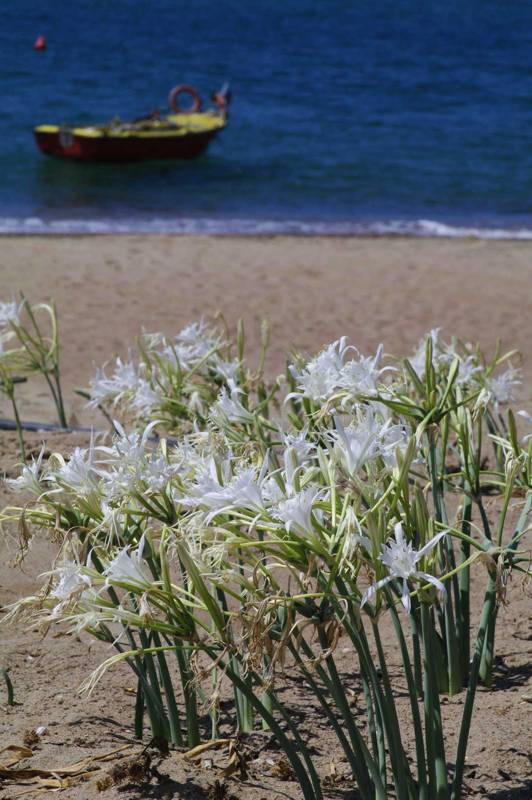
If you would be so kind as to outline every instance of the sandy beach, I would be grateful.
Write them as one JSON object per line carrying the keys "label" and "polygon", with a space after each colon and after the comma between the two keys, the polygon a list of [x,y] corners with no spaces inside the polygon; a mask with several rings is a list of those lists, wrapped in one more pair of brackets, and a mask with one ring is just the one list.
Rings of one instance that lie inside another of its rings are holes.
{"label": "sandy beach", "polygon": [[[54,297],[58,307],[61,329],[63,375],[67,396],[76,387],[85,386],[94,369],[117,354],[125,355],[142,328],[172,334],[191,321],[223,312],[230,325],[243,317],[251,350],[257,346],[260,319],[269,319],[272,329],[268,367],[271,373],[282,371],[287,347],[310,353],[344,334],[363,352],[371,352],[381,342],[395,354],[408,354],[421,336],[432,327],[442,326],[444,336],[476,340],[490,353],[500,336],[506,349],[516,348],[523,354],[525,375],[532,376],[530,328],[532,305],[532,242],[398,238],[293,237],[286,238],[154,236],[3,237],[0,252],[0,297],[7,299],[22,290],[32,302]],[[27,419],[49,419],[51,412],[46,391],[26,396],[22,411]],[[86,419],[82,399],[69,397],[71,411]]]}
{"label": "sandy beach", "polygon": [[[149,236],[62,237],[3,237],[0,250],[0,299],[9,300],[21,290],[33,302],[53,298],[57,304],[61,328],[63,378],[69,414],[86,423],[93,420],[72,389],[87,385],[95,367],[127,351],[142,328],[173,333],[189,322],[222,311],[231,326],[241,316],[246,324],[251,353],[257,350],[259,322],[267,317],[272,329],[268,371],[273,375],[283,370],[285,351],[291,347],[311,353],[345,333],[363,353],[371,353],[381,341],[389,352],[409,353],[426,330],[440,325],[446,338],[454,336],[477,341],[490,353],[500,336],[506,349],[517,348],[523,354],[523,405],[530,407],[532,279],[532,242],[353,238],[237,238]],[[4,685],[0,687],[0,747],[21,742],[29,729],[47,725],[35,760],[48,768],[123,746],[139,747],[132,739],[133,689],[127,666],[114,669],[88,700],[74,690],[109,652],[106,646],[83,637],[42,638],[36,630],[0,630],[0,666],[10,667],[18,706],[5,706]],[[530,646],[526,625],[528,601],[517,577],[510,585],[508,608],[503,608],[496,642],[503,664],[496,674],[494,691],[480,690],[466,774],[469,798],[507,800],[529,797],[526,724]],[[101,796],[92,783],[73,786],[59,796],[75,799],[163,797],[210,798],[215,772],[196,768],[174,754],[164,767],[171,775],[167,794],[152,787],[149,795],[134,787],[111,788]],[[22,571],[10,568],[14,542],[4,541],[0,550],[0,603],[9,603],[35,587],[35,578],[50,561],[50,544],[38,544]],[[257,786],[231,780],[229,796],[244,800],[299,799],[293,783],[270,777]],[[54,422],[54,414],[45,389],[34,391],[34,383],[21,388],[23,418]],[[14,433],[0,433],[0,471],[13,478],[18,458]],[[450,723],[450,743],[455,741],[462,694],[445,701],[444,712]],[[67,452],[88,437],[47,435],[47,449]],[[28,435],[30,453],[38,454],[42,436]],[[316,715],[318,736],[326,735],[326,723]],[[1,506],[14,498],[0,486]],[[353,793],[335,788],[334,797],[352,798]],[[0,798],[19,796],[0,787]],[[40,791],[28,789],[24,797],[41,797]],[[479,566],[478,587],[485,582]]]}

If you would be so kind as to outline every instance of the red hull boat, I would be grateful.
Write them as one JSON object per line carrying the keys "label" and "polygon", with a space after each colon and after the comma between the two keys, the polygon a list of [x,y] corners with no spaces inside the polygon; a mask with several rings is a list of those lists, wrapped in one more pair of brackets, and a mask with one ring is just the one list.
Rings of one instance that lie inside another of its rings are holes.
{"label": "red hull boat", "polygon": [[[181,85],[173,89],[169,98],[171,113],[163,117],[158,110],[145,117],[126,124],[115,120],[109,123],[89,126],[40,125],[33,130],[40,151],[47,155],[83,161],[135,161],[153,159],[190,159],[201,155],[207,148],[211,140],[226,127],[229,93],[226,87],[212,95],[215,106],[205,112],[201,112],[202,102],[196,90],[189,86]],[[191,94],[193,101],[192,107],[184,110],[178,106],[178,97],[184,93]]]}

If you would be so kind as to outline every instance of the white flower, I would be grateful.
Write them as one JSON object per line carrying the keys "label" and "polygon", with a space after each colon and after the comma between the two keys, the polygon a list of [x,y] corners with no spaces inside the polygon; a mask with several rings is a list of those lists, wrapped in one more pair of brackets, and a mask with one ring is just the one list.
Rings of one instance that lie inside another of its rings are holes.
{"label": "white flower", "polygon": [[58,469],[53,472],[51,477],[57,482],[66,484],[68,486],[83,494],[88,494],[98,488],[98,476],[95,470],[93,461],[94,453],[92,443],[90,449],[76,447],[69,460]]}
{"label": "white flower", "polygon": [[162,456],[155,458],[151,458],[143,463],[138,472],[138,479],[145,484],[151,491],[162,491],[171,479],[180,469],[179,465],[170,463]]}
{"label": "white flower", "polygon": [[57,579],[51,592],[51,596],[63,602],[67,601],[74,595],[84,590],[91,585],[91,580],[88,575],[82,573],[80,565],[72,561],[67,561],[54,570],[54,574]]}
{"label": "white flower", "polygon": [[361,468],[367,462],[378,454],[378,438],[381,432],[381,427],[369,413],[364,423],[358,426],[345,428],[338,417],[334,418],[336,430],[331,432],[329,436],[332,443],[332,455],[348,475],[354,476]]}
{"label": "white flower", "polygon": [[314,505],[323,495],[323,490],[313,487],[308,487],[294,494],[278,504],[277,508],[272,511],[272,515],[283,522],[288,533],[292,532],[301,536],[314,535],[313,516],[320,524],[323,519],[323,512],[319,509],[314,509]]}
{"label": "white flower", "polygon": [[347,345],[347,337],[342,337],[325,348],[300,371],[292,364],[289,368],[299,390],[291,393],[285,398],[288,400],[293,397],[307,397],[316,402],[325,400],[338,388],[345,356],[350,349]]}
{"label": "white flower", "polygon": [[27,490],[39,495],[43,492],[43,487],[40,482],[42,476],[41,471],[42,463],[45,450],[44,443],[36,461],[32,456],[32,463],[23,466],[21,475],[15,479],[6,479],[7,484],[12,490],[21,491]]}
{"label": "white flower", "polygon": [[429,337],[432,341],[433,351],[433,365],[437,359],[437,352],[439,345],[439,333],[441,329],[439,326],[438,328],[434,328],[423,337],[419,344],[414,356],[409,359],[411,365],[420,379],[423,379],[425,375],[426,359],[426,342]]}
{"label": "white flower", "polygon": [[[209,328],[204,322],[200,321],[187,326],[180,331],[175,338],[174,342],[170,343],[162,337],[165,346],[159,355],[182,370],[189,370],[196,364],[222,345],[221,336],[214,330]],[[156,337],[152,337],[154,344],[158,344]]]}
{"label": "white flower", "polygon": [[391,540],[389,544],[384,545],[382,554],[379,558],[388,569],[390,574],[368,588],[362,598],[361,607],[376,594],[378,590],[394,579],[399,579],[403,581],[401,601],[407,612],[410,613],[411,601],[408,586],[408,580],[414,578],[421,579],[434,585],[441,593],[445,595],[445,588],[442,582],[433,576],[425,572],[417,570],[417,564],[438,542],[445,535],[445,531],[440,532],[425,544],[419,551],[415,551],[410,542],[406,542],[401,523],[397,523],[394,528],[395,541]]}
{"label": "white flower", "polygon": [[338,539],[343,538],[340,565],[340,570],[347,570],[355,573],[359,563],[355,557],[357,549],[364,548],[370,556],[372,553],[372,541],[363,533],[353,508],[348,508],[343,519],[338,527]]}
{"label": "white flower", "polygon": [[382,344],[380,344],[374,357],[365,357],[356,351],[359,357],[358,360],[353,359],[347,362],[342,369],[339,379],[339,386],[345,389],[352,395],[370,394],[375,392],[377,388],[377,381],[382,373],[391,369],[391,367],[379,368],[379,364],[383,354],[384,349]]}
{"label": "white flower", "polygon": [[97,369],[96,375],[90,382],[90,399],[88,405],[94,407],[108,400],[113,399],[116,404],[124,395],[124,393],[135,390],[139,384],[140,378],[138,371],[138,367],[132,361],[124,362],[117,357],[114,371],[112,377],[107,377],[105,367]]}
{"label": "white flower", "polygon": [[510,366],[505,372],[498,376],[493,378],[487,378],[485,381],[487,389],[496,407],[500,404],[505,404],[515,400],[514,387],[520,386],[522,382],[520,379],[520,371]]}
{"label": "white flower", "polygon": [[[297,433],[290,433],[283,435],[283,441],[286,448],[294,452],[299,464],[302,464],[310,459],[316,450],[316,445],[307,439],[308,429],[305,428]],[[285,449],[285,462],[286,460],[286,451]]]}
{"label": "white flower", "polygon": [[160,407],[163,401],[163,395],[161,389],[157,386],[153,386],[146,380],[140,377],[130,402],[133,409],[141,414],[148,414]]}
{"label": "white flower", "polygon": [[15,300],[9,302],[0,302],[0,328],[9,326],[10,321],[18,325],[20,321],[19,314],[19,308]]}
{"label": "white flower", "polygon": [[216,374],[224,379],[228,384],[232,388],[236,387],[237,375],[241,365],[239,361],[235,359],[235,360],[228,361],[221,359],[219,355],[215,354],[209,362],[209,364]]}
{"label": "white flower", "polygon": [[459,385],[467,385],[472,382],[476,374],[483,369],[476,363],[474,356],[468,356],[467,359],[460,359],[458,372],[456,378],[456,383]]}
{"label": "white flower", "polygon": [[145,542],[145,538],[143,535],[137,548],[129,553],[127,547],[122,549],[115,558],[110,561],[105,568],[103,573],[106,577],[108,583],[126,583],[149,588],[153,583],[153,578],[142,556]]}
{"label": "white flower", "polygon": [[227,459],[219,463],[211,456],[200,462],[196,465],[196,470],[194,482],[187,489],[187,494],[180,501],[183,505],[195,507],[203,505],[209,508],[222,508],[225,504],[226,498],[221,496],[223,489],[223,480],[230,481],[230,464]]}
{"label": "white flower", "polygon": [[158,422],[154,421],[147,425],[142,434],[136,430],[128,434],[123,427],[117,420],[113,420],[113,425],[117,434],[113,441],[112,447],[102,446],[98,448],[99,452],[107,456],[106,463],[123,465],[127,463],[135,467],[138,463],[145,455],[147,443],[157,423]]}
{"label": "white flower", "polygon": [[[519,416],[523,417],[526,421],[527,423],[532,424],[532,415],[530,414],[525,410],[521,410],[517,412]],[[526,435],[522,438],[522,442],[525,443],[529,441],[532,437],[532,433]]]}
{"label": "white flower", "polygon": [[222,389],[217,401],[213,406],[211,412],[214,421],[221,425],[228,421],[233,423],[248,424],[254,422],[254,417],[252,413],[244,407],[238,399],[238,395],[243,391],[235,387],[233,387],[230,396],[225,388]]}
{"label": "white flower", "polygon": [[266,500],[263,496],[263,489],[268,482],[266,475],[269,466],[267,456],[265,456],[259,475],[254,467],[241,466],[233,475],[230,460],[217,461],[212,457],[207,458],[197,468],[194,482],[187,487],[185,495],[177,500],[183,505],[210,511],[209,520],[218,514],[233,509],[243,509],[258,513],[264,510]]}

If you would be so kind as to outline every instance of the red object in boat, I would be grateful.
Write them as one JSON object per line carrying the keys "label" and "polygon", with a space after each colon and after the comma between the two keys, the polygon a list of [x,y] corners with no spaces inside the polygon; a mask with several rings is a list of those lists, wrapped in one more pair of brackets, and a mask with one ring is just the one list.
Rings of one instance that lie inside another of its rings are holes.
{"label": "red object in boat", "polygon": [[[192,159],[203,153],[212,139],[227,126],[227,106],[217,101],[215,107],[204,112],[196,110],[198,103],[194,102],[194,108],[183,112],[169,114],[163,118],[157,110],[146,117],[127,123],[115,121],[105,124],[89,126],[40,125],[34,129],[37,145],[44,154],[84,161],[129,161],[155,159]],[[193,97],[200,97],[192,87],[182,86],[173,90],[170,95],[175,104],[177,94],[183,91],[194,92]],[[228,89],[223,89],[224,96],[228,96]]]}
{"label": "red object in boat", "polygon": [[46,48],[46,41],[44,36],[40,35],[41,36],[38,36],[34,44],[34,49],[37,50],[45,50]]}

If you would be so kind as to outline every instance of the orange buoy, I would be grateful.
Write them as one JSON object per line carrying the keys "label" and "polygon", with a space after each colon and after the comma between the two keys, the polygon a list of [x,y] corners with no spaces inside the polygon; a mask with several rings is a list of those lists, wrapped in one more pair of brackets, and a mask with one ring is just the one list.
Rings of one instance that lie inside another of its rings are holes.
{"label": "orange buoy", "polygon": [[40,35],[41,36],[38,36],[34,44],[34,49],[37,50],[45,50],[46,48],[46,41],[44,36]]}
{"label": "orange buoy", "polygon": [[[171,109],[176,115],[182,113],[189,114],[199,112],[202,106],[202,101],[196,89],[190,85],[182,84],[173,88],[170,93],[168,102]],[[189,94],[192,98],[192,105],[189,107],[184,109],[179,106],[177,100],[179,94],[183,93]]]}

